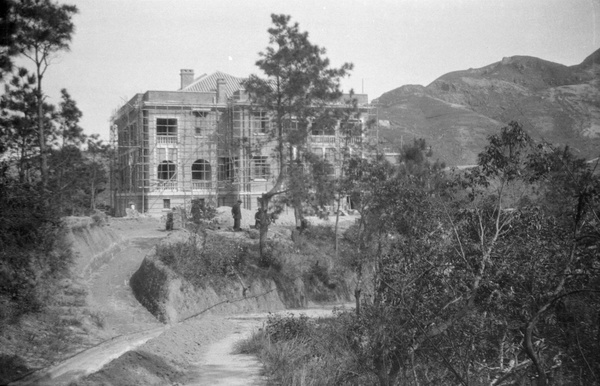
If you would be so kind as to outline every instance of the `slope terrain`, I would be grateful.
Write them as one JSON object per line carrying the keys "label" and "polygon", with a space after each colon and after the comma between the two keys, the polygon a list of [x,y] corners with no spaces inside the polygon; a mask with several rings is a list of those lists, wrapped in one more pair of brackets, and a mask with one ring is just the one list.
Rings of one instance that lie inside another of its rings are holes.
{"label": "slope terrain", "polygon": [[453,72],[443,75],[427,86],[409,85],[400,87],[384,94],[373,102],[378,108],[378,120],[390,122],[388,127],[380,128],[380,136],[389,141],[392,148],[417,138],[424,138],[433,148],[434,156],[450,165],[476,164],[477,156],[487,142],[487,137],[512,120],[521,123],[534,139],[547,141],[557,145],[568,145],[582,157],[590,158],[598,156],[600,145],[600,49],[578,65],[567,66],[528,56],[513,56],[481,68]]}

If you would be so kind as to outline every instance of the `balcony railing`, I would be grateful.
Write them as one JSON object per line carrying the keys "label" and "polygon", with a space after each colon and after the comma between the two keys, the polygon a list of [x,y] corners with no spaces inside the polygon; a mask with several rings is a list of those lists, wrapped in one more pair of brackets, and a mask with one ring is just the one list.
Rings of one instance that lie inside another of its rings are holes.
{"label": "balcony railing", "polygon": [[157,144],[176,144],[177,142],[177,136],[171,136],[157,135]]}
{"label": "balcony railing", "polygon": [[195,190],[211,190],[212,188],[212,182],[210,181],[192,181],[192,189]]}
{"label": "balcony railing", "polygon": [[310,139],[312,143],[335,143],[336,141],[336,136],[334,135],[312,135],[311,134]]}
{"label": "balcony railing", "polygon": [[157,184],[156,190],[160,191],[165,190],[169,190],[174,191],[178,190],[176,181],[161,181],[159,180]]}
{"label": "balcony railing", "polygon": [[[311,143],[336,143],[336,136],[334,135],[311,135],[310,138]],[[357,143],[361,143],[362,141],[362,137],[360,136],[352,136],[348,138],[348,143],[356,144]],[[345,143],[346,139],[345,137],[337,137],[341,143]]]}

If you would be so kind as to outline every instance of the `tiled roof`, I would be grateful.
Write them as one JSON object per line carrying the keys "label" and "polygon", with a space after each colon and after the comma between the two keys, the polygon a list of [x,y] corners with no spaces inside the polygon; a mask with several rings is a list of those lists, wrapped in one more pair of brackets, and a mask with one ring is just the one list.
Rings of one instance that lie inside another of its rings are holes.
{"label": "tiled roof", "polygon": [[225,79],[225,93],[228,98],[232,96],[234,92],[242,88],[241,83],[245,78],[240,78],[218,71],[210,75],[201,76],[189,85],[183,88],[181,91],[199,92],[212,92],[216,91],[217,83],[217,79]]}

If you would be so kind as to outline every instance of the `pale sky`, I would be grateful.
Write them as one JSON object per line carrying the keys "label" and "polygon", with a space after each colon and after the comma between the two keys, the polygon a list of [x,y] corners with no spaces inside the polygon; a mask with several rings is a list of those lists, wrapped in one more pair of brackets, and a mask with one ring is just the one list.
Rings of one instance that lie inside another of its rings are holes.
{"label": "pale sky", "polygon": [[259,53],[267,47],[272,12],[291,15],[302,31],[308,31],[311,42],[325,48],[333,66],[352,61],[354,68],[351,78],[343,83],[344,89],[367,93],[370,100],[405,84],[427,85],[443,74],[453,71],[480,67],[499,61],[505,56],[527,55],[567,65],[578,64],[600,47],[600,0],[312,0],[306,1],[254,0],[59,0],[77,6],[80,12],[74,19],[76,30],[69,52],[62,52],[54,59],[45,76],[44,88],[52,103],[59,104],[60,88],[66,88],[84,113],[81,125],[87,134],[99,133],[104,140],[109,139],[109,120],[112,112],[137,93],[149,90],[177,90],[180,84],[179,69],[193,69],[196,76],[219,70],[241,78],[253,74],[262,75],[255,65]]}

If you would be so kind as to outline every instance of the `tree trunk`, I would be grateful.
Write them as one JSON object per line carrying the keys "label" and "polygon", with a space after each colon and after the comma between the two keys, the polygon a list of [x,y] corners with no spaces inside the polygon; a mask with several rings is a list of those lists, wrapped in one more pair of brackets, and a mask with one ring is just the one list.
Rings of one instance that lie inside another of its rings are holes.
{"label": "tree trunk", "polygon": [[267,212],[270,200],[271,197],[263,194],[260,201],[261,209],[260,221],[259,234],[259,251],[261,259],[265,258],[264,257],[264,253],[266,248],[266,244],[269,226],[268,212]]}
{"label": "tree trunk", "polygon": [[337,200],[336,219],[334,232],[335,234],[335,244],[334,248],[335,252],[335,256],[336,262],[338,258],[339,240],[338,236],[339,218],[339,214],[341,203],[341,196],[342,195],[338,194]]}
{"label": "tree trunk", "polygon": [[360,299],[361,299],[362,277],[362,266],[360,266],[357,270],[357,282],[356,287],[354,293],[356,306],[355,304],[355,311],[357,316],[361,315],[360,314],[361,303]]}
{"label": "tree trunk", "polygon": [[37,69],[37,94],[38,110],[37,114],[38,132],[40,151],[40,169],[42,182],[42,186],[46,189],[48,178],[48,170],[47,157],[45,137],[43,121],[43,106],[42,83],[42,77],[40,67],[38,64]]}

